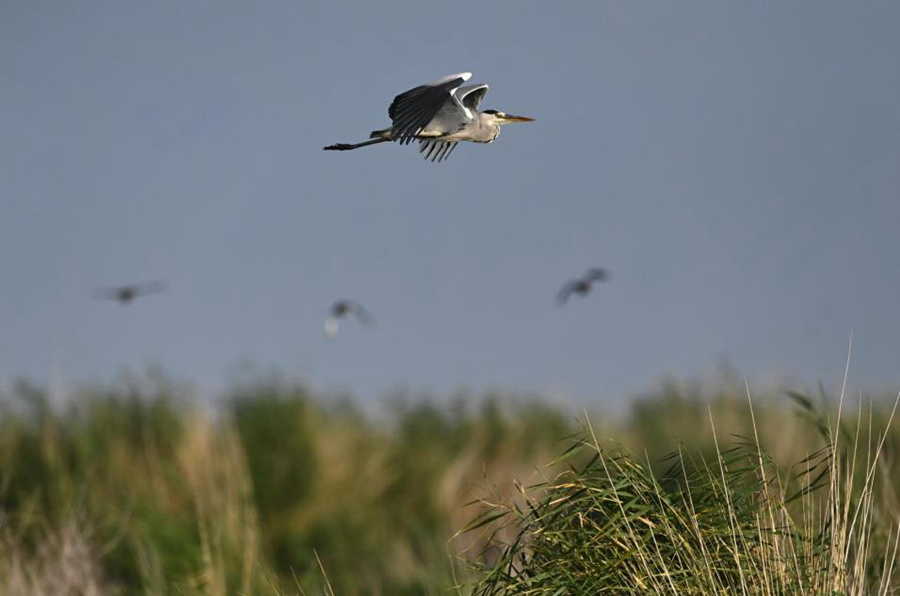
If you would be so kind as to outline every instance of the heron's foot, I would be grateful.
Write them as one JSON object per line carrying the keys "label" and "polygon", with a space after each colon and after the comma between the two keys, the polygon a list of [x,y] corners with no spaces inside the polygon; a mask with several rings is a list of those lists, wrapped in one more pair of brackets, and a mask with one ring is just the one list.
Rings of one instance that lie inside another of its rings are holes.
{"label": "heron's foot", "polygon": [[345,143],[338,143],[328,146],[324,147],[323,150],[330,151],[341,151],[354,149],[355,147],[354,145]]}

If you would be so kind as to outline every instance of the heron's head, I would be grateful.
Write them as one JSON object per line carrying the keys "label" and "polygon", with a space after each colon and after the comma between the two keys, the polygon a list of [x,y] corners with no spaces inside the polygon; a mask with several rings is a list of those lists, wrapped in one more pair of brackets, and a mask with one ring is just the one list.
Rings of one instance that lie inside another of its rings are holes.
{"label": "heron's head", "polygon": [[517,122],[530,122],[535,120],[529,117],[511,115],[497,110],[485,110],[480,113],[487,115],[495,123],[499,125]]}

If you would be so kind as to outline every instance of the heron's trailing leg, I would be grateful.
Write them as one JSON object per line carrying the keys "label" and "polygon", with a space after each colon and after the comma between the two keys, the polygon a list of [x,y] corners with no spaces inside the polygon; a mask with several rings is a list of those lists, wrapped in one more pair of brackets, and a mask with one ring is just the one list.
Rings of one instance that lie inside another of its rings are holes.
{"label": "heron's trailing leg", "polygon": [[323,150],[342,151],[351,150],[388,141],[390,141],[390,138],[377,138],[354,144],[340,143],[324,147]]}
{"label": "heron's trailing leg", "polygon": [[322,148],[325,150],[336,150],[341,151],[350,150],[376,144],[392,140],[391,129],[386,129],[373,131],[370,135],[370,140],[354,144],[339,143]]}

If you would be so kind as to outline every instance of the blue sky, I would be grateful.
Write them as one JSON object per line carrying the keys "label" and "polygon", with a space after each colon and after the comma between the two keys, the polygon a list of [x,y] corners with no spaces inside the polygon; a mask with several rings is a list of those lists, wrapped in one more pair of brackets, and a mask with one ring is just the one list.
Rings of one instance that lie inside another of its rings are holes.
{"label": "blue sky", "polygon": [[[123,368],[157,363],[177,377],[216,387],[244,360],[368,398],[401,386],[444,393],[460,387],[520,389],[614,402],[648,387],[662,374],[707,375],[722,358],[753,381],[789,377],[803,383],[839,381],[850,332],[854,333],[853,379],[864,388],[896,387],[900,347],[900,68],[900,5],[892,2],[661,2],[523,3],[155,2],[151,3],[11,1],[0,5],[0,378],[59,376],[70,382],[111,378]],[[348,153],[323,153],[322,145],[359,140],[388,123],[386,109],[395,93],[462,69],[492,86],[482,106],[535,117],[533,124],[511,126],[490,146],[460,146],[443,165],[426,164],[412,147],[382,145]],[[322,320],[334,298],[356,298],[379,319],[374,331],[348,326],[336,343],[322,337]],[[561,311],[552,303],[559,284],[595,264],[610,268],[613,278],[598,293]],[[153,279],[168,279],[170,290],[126,307],[89,300],[93,288]]]}

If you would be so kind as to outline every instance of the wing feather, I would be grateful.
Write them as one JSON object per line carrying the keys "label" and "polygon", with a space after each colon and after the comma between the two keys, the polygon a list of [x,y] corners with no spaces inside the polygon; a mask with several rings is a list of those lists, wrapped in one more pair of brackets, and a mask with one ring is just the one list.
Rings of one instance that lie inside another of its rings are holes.
{"label": "wing feather", "polygon": [[165,281],[160,280],[133,285],[137,295],[143,295],[162,292],[167,289],[167,285]]}
{"label": "wing feather", "polygon": [[563,285],[558,294],[556,301],[559,306],[565,305],[572,294],[578,286],[579,282],[577,281],[570,281]]}
{"label": "wing feather", "polygon": [[454,142],[454,143],[449,144],[451,145],[443,159],[445,159],[449,158],[450,153],[451,154],[458,144]]}
{"label": "wing feather", "polygon": [[433,161],[440,163],[443,159],[450,145],[450,142],[442,142],[442,146],[436,155]]}
{"label": "wing feather", "polygon": [[358,320],[362,323],[368,326],[375,326],[375,319],[373,315],[366,309],[360,305],[356,303],[356,307],[353,311],[353,313]]}
{"label": "wing feather", "polygon": [[418,86],[395,97],[389,108],[388,113],[392,121],[392,139],[407,144],[418,134],[422,131],[448,101],[454,101],[453,93],[470,77],[472,73],[461,73],[442,78],[425,85]]}
{"label": "wing feather", "polygon": [[483,84],[479,85],[475,85],[459,88],[454,94],[464,107],[473,111],[477,110],[479,105],[489,88],[488,84]]}
{"label": "wing feather", "polygon": [[448,158],[450,153],[457,144],[456,142],[446,142],[443,152],[437,161],[439,163],[443,161]]}
{"label": "wing feather", "polygon": [[459,143],[455,142],[434,140],[432,139],[420,139],[420,145],[419,150],[423,155],[426,160],[430,160],[434,163],[439,163],[447,158],[452,150]]}
{"label": "wing feather", "polygon": [[584,280],[592,282],[602,281],[606,281],[609,276],[608,270],[601,268],[593,268],[588,270],[583,278]]}

